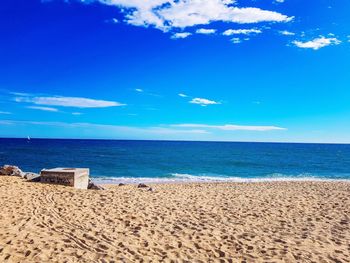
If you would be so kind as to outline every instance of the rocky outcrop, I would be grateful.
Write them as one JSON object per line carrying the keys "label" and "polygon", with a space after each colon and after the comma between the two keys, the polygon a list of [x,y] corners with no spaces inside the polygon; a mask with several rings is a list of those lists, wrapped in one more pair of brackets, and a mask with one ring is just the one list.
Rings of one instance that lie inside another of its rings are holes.
{"label": "rocky outcrop", "polygon": [[17,176],[27,180],[27,181],[34,182],[39,182],[40,180],[40,174],[29,172],[23,172],[19,167],[10,165],[5,165],[0,167],[0,176]]}
{"label": "rocky outcrop", "polygon": [[11,176],[15,176],[24,177],[25,174],[19,167],[10,165],[5,165],[1,167],[0,168],[0,175]]}
{"label": "rocky outcrop", "polygon": [[30,172],[26,172],[28,173],[25,173],[24,177],[27,181],[34,182],[40,182],[40,174],[32,173]]}
{"label": "rocky outcrop", "polygon": [[89,178],[88,189],[95,190],[106,190],[101,186],[96,184],[90,179]]}

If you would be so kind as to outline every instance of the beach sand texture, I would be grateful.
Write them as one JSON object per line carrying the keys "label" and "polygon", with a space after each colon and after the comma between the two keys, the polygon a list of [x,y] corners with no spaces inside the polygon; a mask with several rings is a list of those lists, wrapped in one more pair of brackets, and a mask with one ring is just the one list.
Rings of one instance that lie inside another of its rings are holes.
{"label": "beach sand texture", "polygon": [[140,262],[246,262],[350,262],[350,183],[334,182],[279,182],[257,183],[202,183],[153,185],[154,192],[138,189],[135,185],[119,186],[108,186],[106,191],[81,190],[60,186],[26,182],[18,178],[1,176],[0,181],[0,262]]}

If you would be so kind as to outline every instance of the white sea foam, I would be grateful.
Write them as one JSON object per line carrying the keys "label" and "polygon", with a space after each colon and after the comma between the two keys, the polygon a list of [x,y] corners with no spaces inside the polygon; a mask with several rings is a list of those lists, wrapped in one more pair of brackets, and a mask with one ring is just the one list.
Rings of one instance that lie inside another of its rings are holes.
{"label": "white sea foam", "polygon": [[149,183],[175,183],[198,182],[231,182],[250,183],[267,182],[290,181],[333,181],[350,182],[350,179],[333,179],[314,176],[310,174],[301,174],[293,176],[289,176],[281,174],[276,173],[270,175],[266,177],[252,178],[247,178],[231,176],[210,175],[212,176],[204,175],[195,175],[178,173],[174,173],[167,177],[155,177],[151,178],[147,177],[96,177],[92,179],[97,183],[104,184],[117,184],[122,183],[126,184]]}

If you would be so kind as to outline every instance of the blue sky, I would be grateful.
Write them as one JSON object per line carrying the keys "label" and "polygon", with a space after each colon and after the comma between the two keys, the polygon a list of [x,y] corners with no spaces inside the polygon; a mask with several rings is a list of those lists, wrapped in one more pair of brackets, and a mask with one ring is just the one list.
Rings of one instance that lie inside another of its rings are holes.
{"label": "blue sky", "polygon": [[0,137],[82,138],[205,140],[244,141],[323,142],[350,142],[350,21],[349,16],[350,4],[349,0],[257,0],[253,1],[209,0],[135,0],[63,1],[5,0],[0,2]]}

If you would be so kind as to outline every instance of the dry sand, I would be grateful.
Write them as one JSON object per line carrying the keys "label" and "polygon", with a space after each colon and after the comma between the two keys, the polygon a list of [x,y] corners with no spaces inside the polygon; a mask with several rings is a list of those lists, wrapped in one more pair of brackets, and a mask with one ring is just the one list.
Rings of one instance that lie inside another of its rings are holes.
{"label": "dry sand", "polygon": [[136,262],[141,261],[186,262],[350,262],[350,183],[333,182],[281,182],[259,183],[219,183],[154,185],[155,192],[149,192],[145,189],[137,189],[135,185],[123,186],[109,186],[106,191],[78,190],[67,187],[25,182],[18,178],[0,177],[0,262]]}

